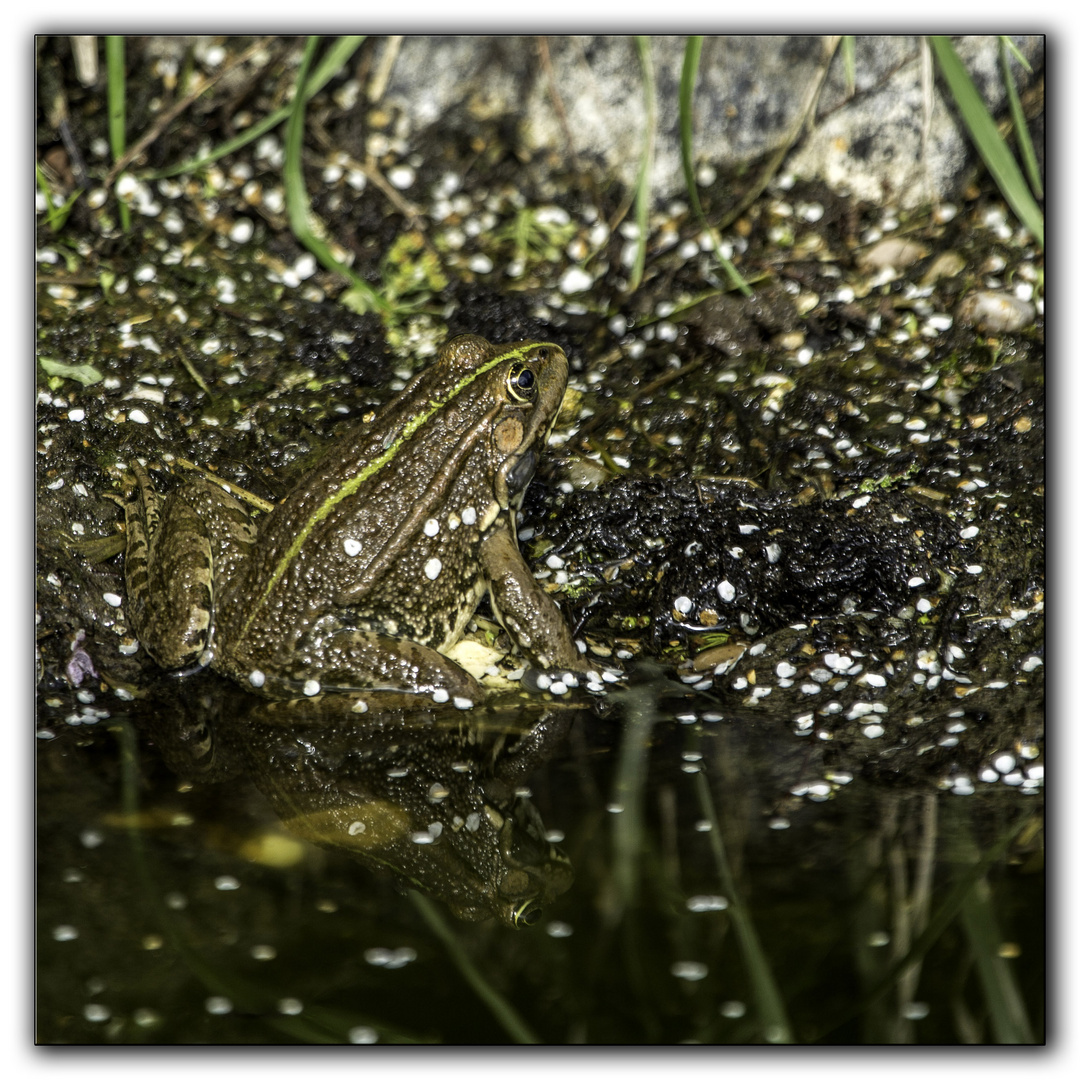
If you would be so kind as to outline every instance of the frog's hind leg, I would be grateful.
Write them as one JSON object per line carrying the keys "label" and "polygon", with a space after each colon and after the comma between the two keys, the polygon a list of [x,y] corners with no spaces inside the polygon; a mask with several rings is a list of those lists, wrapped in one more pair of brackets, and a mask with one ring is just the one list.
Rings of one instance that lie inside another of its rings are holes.
{"label": "frog's hind leg", "polygon": [[127,613],[138,638],[152,659],[166,669],[177,669],[196,662],[208,648],[213,606],[213,564],[211,540],[204,521],[179,490],[162,500],[155,494],[144,471],[136,469],[139,485],[129,497],[125,507],[126,548],[125,573],[128,597]]}
{"label": "frog's hind leg", "polygon": [[299,646],[287,663],[274,665],[277,671],[264,673],[238,649],[229,660],[230,673],[267,695],[277,697],[365,691],[395,691],[429,695],[436,703],[449,702],[460,708],[469,708],[483,701],[485,692],[471,674],[435,650],[415,642],[371,631],[339,630],[323,639],[316,648]]}

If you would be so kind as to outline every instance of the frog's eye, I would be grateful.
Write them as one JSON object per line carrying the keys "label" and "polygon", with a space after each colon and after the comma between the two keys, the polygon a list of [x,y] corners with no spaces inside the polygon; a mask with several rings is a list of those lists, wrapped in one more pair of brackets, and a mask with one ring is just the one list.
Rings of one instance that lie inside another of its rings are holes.
{"label": "frog's eye", "polygon": [[523,364],[515,364],[511,369],[507,379],[507,388],[510,395],[515,400],[524,402],[532,400],[535,396],[535,374]]}

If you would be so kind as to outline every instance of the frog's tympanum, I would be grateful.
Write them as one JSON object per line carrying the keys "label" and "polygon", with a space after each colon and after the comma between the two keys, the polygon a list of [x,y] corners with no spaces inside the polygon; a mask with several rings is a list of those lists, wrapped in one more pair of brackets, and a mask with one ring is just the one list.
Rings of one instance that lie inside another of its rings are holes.
{"label": "frog's tympanum", "polygon": [[268,697],[287,698],[337,691],[389,689],[428,693],[466,708],[484,695],[473,677],[442,654],[457,641],[486,593],[499,620],[535,668],[556,671],[585,669],[557,605],[536,583],[517,548],[514,517],[562,401],[568,377],[568,361],[559,346],[548,343],[493,344],[466,334],[448,341],[435,360],[381,411],[343,436],[270,512],[256,518],[234,495],[204,478],[187,479],[163,498],[157,495],[145,470],[133,464],[137,482],[126,502],[128,615],[146,651],[165,669],[207,664]]}
{"label": "frog's tympanum", "polygon": [[370,712],[362,725],[355,723],[344,694],[310,700],[259,704],[242,715],[232,709],[201,722],[184,721],[182,739],[162,731],[178,714],[156,710],[153,733],[156,744],[171,746],[170,766],[182,776],[203,782],[234,775],[239,765],[251,777],[291,833],[323,847],[348,853],[375,872],[389,872],[402,888],[417,888],[445,902],[457,917],[472,921],[494,917],[513,928],[535,923],[544,907],[570,887],[574,876],[568,858],[546,838],[543,822],[522,785],[558,749],[570,722],[567,708],[547,707],[539,714],[490,714],[482,722],[465,722],[461,713],[411,705]]}

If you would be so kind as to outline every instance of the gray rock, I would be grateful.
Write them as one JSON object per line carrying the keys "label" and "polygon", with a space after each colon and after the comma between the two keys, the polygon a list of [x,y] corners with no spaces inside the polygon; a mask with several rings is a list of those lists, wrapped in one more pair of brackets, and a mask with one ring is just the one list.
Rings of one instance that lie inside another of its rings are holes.
{"label": "gray rock", "polygon": [[[786,161],[783,170],[806,179],[819,178],[841,193],[904,208],[957,195],[975,158],[947,91],[937,77],[923,161],[924,113],[922,39],[912,35],[855,37],[855,92],[849,98],[842,57],[828,38],[807,36],[753,36],[707,37],[703,44],[694,99],[694,161],[723,171],[753,165],[791,140],[814,93],[820,91],[813,119]],[[487,37],[408,37],[404,40],[387,87],[386,102],[399,107],[420,128],[442,122],[458,109],[474,119],[510,119],[522,158],[554,153],[561,163],[589,168],[602,180],[614,178],[632,187],[638,171],[646,124],[641,63],[631,36]],[[652,182],[656,200],[684,196],[678,129],[678,94],[686,37],[650,37],[657,92],[657,130]],[[994,114],[1006,107],[995,36],[958,37],[953,43]],[[1039,77],[1044,55],[1044,38],[1032,35],[1014,39]],[[1016,62],[1009,61],[1021,92],[1033,79]],[[550,70],[542,59],[542,47],[550,58]]]}

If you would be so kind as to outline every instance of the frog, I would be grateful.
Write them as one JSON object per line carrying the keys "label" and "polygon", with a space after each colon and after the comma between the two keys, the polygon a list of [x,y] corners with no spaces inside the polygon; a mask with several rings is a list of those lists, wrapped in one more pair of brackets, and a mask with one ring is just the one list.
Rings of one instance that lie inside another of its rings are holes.
{"label": "frog", "polygon": [[277,699],[360,691],[399,690],[470,709],[486,696],[477,679],[447,656],[487,595],[494,615],[537,673],[589,673],[558,605],[534,578],[518,547],[516,518],[565,394],[570,369],[565,351],[555,343],[534,341],[494,344],[475,334],[450,338],[387,406],[352,423],[313,464],[303,469],[287,496],[260,515],[226,485],[198,475],[183,479],[163,497],[137,460],[125,499],[125,569],[128,619],[148,656],[164,669],[187,671],[210,667],[262,696]]}

